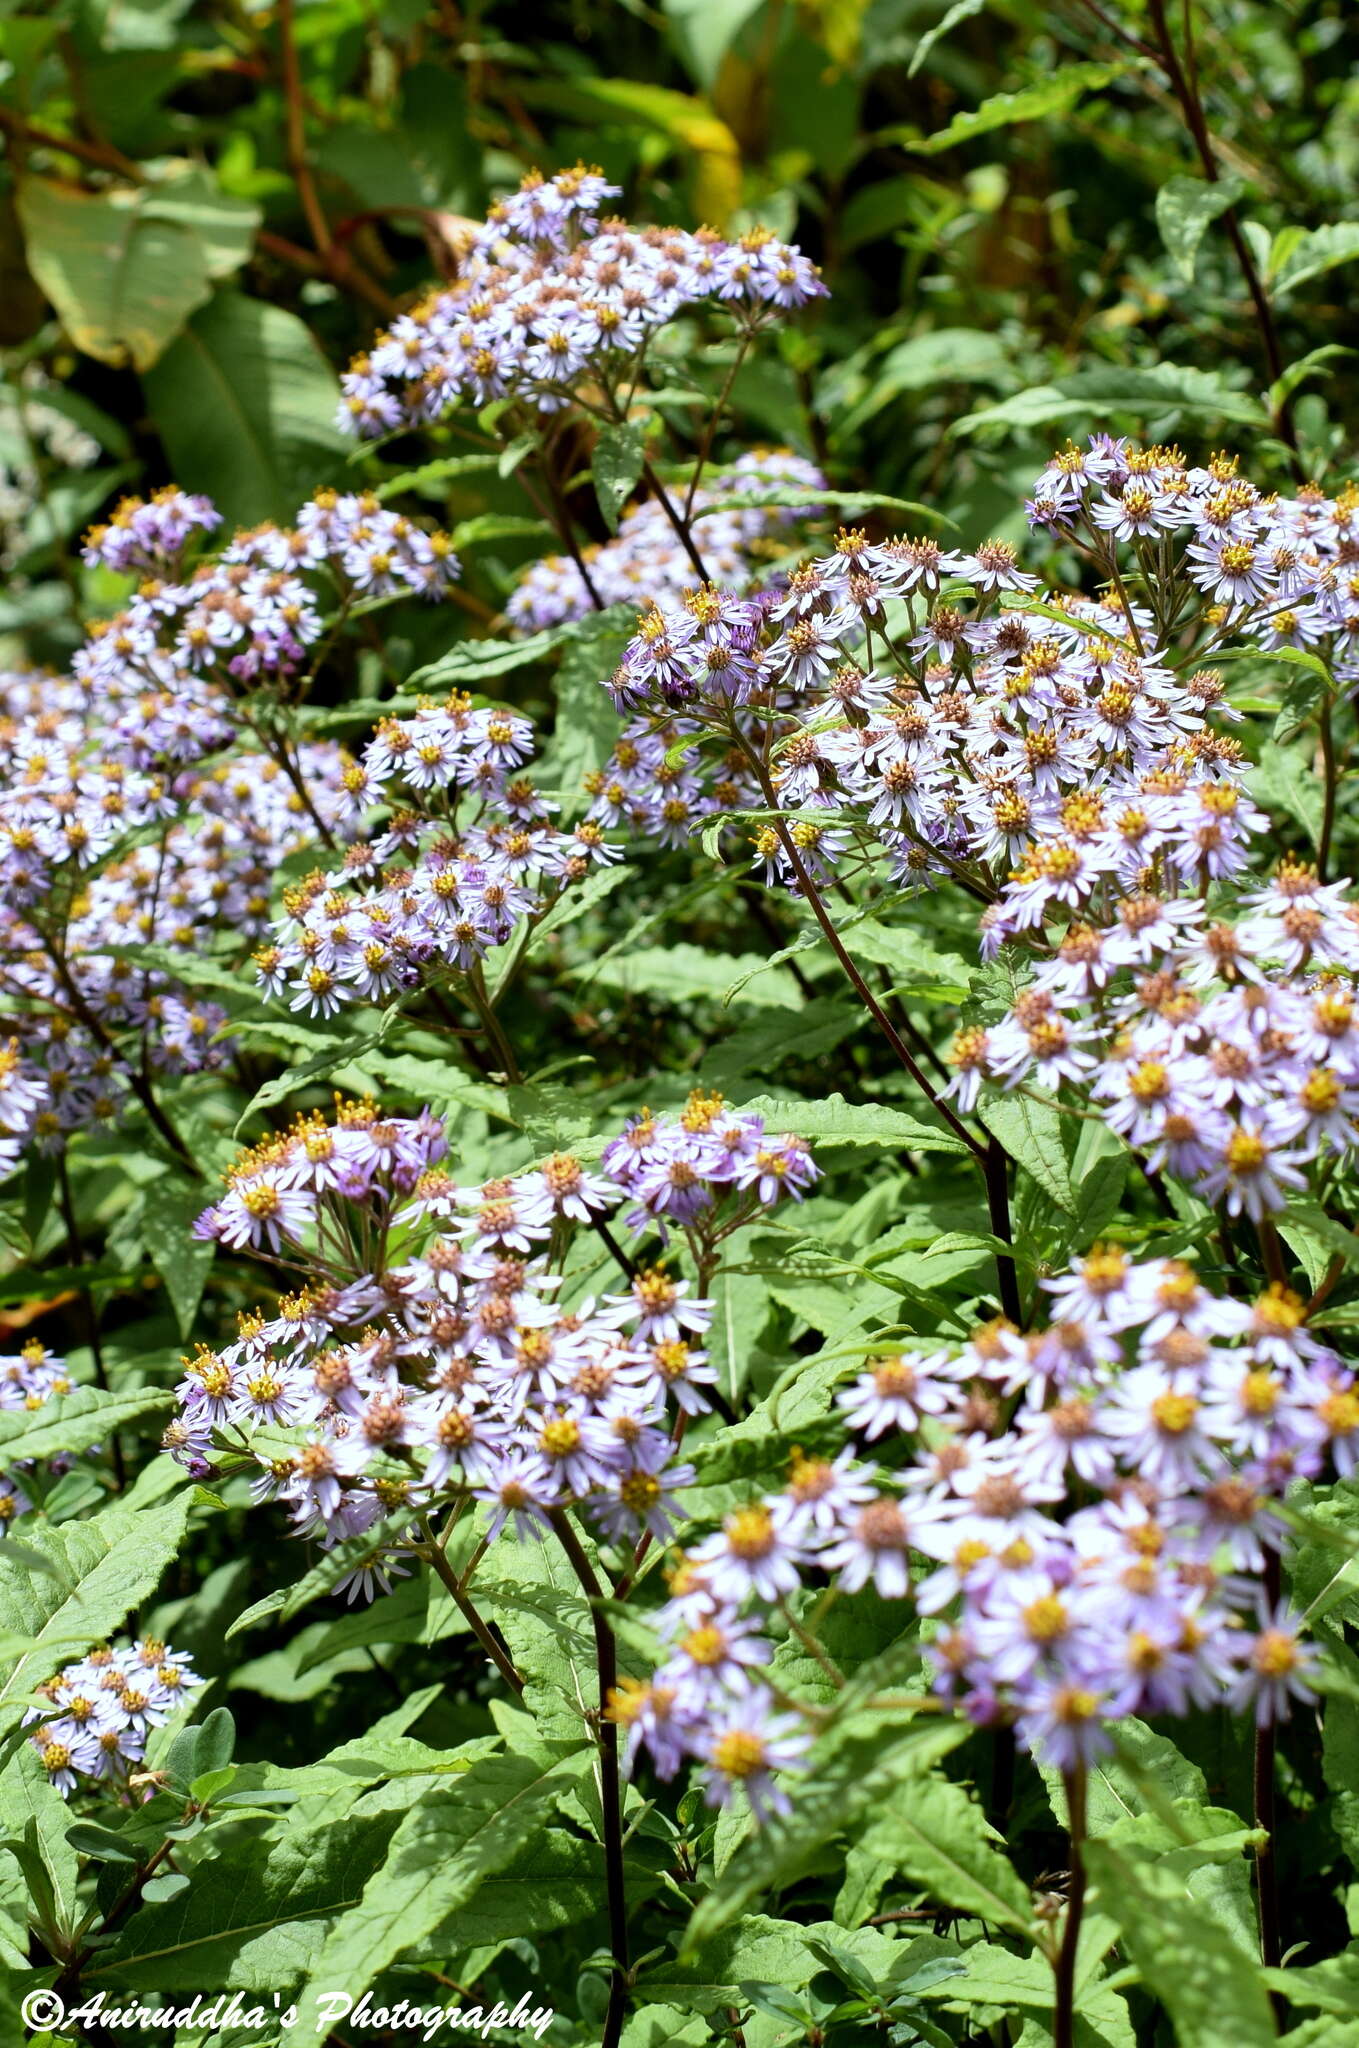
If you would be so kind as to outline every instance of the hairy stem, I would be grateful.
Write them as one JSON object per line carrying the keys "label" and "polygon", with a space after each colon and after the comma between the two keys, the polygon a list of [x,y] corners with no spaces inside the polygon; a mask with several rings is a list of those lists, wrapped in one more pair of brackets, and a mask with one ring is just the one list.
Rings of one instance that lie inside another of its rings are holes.
{"label": "hairy stem", "polygon": [[422,1526],[426,1541],[419,1554],[425,1557],[443,1584],[489,1658],[517,1696],[523,1696],[524,1682],[511,1660],[467,1594],[441,1548],[429,1524],[425,1522]]}
{"label": "hairy stem", "polygon": [[[1265,1840],[1255,1851],[1258,1920],[1262,1963],[1269,1968],[1279,1968],[1282,1952],[1275,1844],[1277,1821],[1275,1786],[1276,1728],[1272,1715],[1263,1723],[1257,1722],[1254,1740],[1253,1771],[1253,1815],[1255,1827],[1264,1832]],[[1281,1592],[1281,1564],[1278,1550],[1266,1545],[1264,1556],[1263,1585],[1267,1609],[1272,1616],[1278,1605]]]}
{"label": "hairy stem", "polygon": [[627,2014],[630,1972],[622,1832],[622,1805],[617,1726],[607,1713],[618,1678],[616,1642],[601,1604],[605,1594],[565,1509],[550,1510],[550,1521],[590,1605],[598,1672],[600,1715],[599,1723],[600,1779],[607,1910],[613,1971],[609,2000],[599,2048],[617,2048]]}
{"label": "hairy stem", "polygon": [[[1192,77],[1179,58],[1166,16],[1165,0],[1148,0],[1147,17],[1157,47],[1158,57],[1185,120],[1207,182],[1220,183],[1220,173],[1197,82],[1197,71],[1191,56]],[[1228,206],[1220,217],[1251,301],[1271,384],[1276,384],[1283,374],[1284,362],[1273,309],[1240,226],[1235,207]],[[1273,406],[1273,426],[1290,451],[1290,466],[1299,485],[1307,480],[1300,454],[1289,398],[1281,397]]]}
{"label": "hairy stem", "polygon": [[1317,851],[1318,878],[1323,884],[1326,880],[1330,859],[1335,820],[1338,788],[1338,772],[1334,737],[1332,704],[1329,692],[1324,692],[1319,710],[1319,737],[1323,768],[1323,811]]}
{"label": "hairy stem", "polygon": [[1074,2048],[1074,2006],[1075,1972],[1085,1897],[1085,1875],[1082,1851],[1086,1832],[1086,1768],[1080,1763],[1063,1773],[1070,1844],[1070,1868],[1066,1913],[1060,1946],[1054,1964],[1054,2048]]}

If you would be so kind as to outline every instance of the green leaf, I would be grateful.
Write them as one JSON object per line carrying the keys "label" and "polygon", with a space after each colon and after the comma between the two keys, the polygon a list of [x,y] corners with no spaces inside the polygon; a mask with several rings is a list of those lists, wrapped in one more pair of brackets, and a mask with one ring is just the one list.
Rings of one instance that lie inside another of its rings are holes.
{"label": "green leaf", "polygon": [[635,607],[618,604],[581,622],[577,636],[567,645],[554,681],[554,727],[552,737],[540,758],[540,775],[549,786],[555,783],[562,795],[564,820],[571,821],[585,808],[588,798],[583,786],[585,775],[604,766],[622,730],[622,722],[604,683],[617,667],[637,624]]}
{"label": "green leaf", "polygon": [[723,1006],[735,992],[740,1002],[750,1006],[785,1009],[797,1003],[798,993],[791,975],[769,966],[765,955],[732,955],[684,943],[665,947],[636,947],[612,958],[585,965],[577,973],[585,981],[666,1004],[683,1004],[705,999]]}
{"label": "green leaf", "polygon": [[1118,1920],[1128,1950],[1147,1989],[1167,2007],[1180,2048],[1219,2048],[1227,2040],[1237,2048],[1269,2048],[1277,2036],[1260,1966],[1247,1956],[1211,1913],[1191,1895],[1182,1875],[1160,1862],[1120,1852],[1096,1840],[1085,1845],[1086,1866],[1101,1909]]}
{"label": "green leaf", "polygon": [[1276,297],[1317,276],[1359,257],[1359,221],[1333,222],[1311,232],[1289,227],[1277,235],[1271,248],[1266,283]]}
{"label": "green leaf", "polygon": [[746,23],[758,12],[764,0],[663,0],[665,16],[675,25],[676,37],[691,75],[704,91],[711,91],[716,82],[724,57]]}
{"label": "green leaf", "polygon": [[793,1810],[753,1832],[733,1855],[715,1884],[699,1901],[684,1936],[683,1955],[691,1958],[744,1913],[755,1899],[796,1881],[827,1843],[877,1817],[886,1803],[908,1808],[932,1766],[967,1737],[960,1723],[926,1717],[895,1721],[879,1712],[864,1712],[832,1729],[811,1754],[807,1775],[793,1787]]}
{"label": "green leaf", "polygon": [[351,444],[335,423],[339,384],[305,324],[288,310],[222,290],[192,320],[144,380],[147,398],[177,480],[186,488],[208,492],[222,511],[227,525],[292,520],[301,501],[342,463]]}
{"label": "green leaf", "polygon": [[[589,1772],[588,1753],[548,1763],[515,1752],[482,1758],[450,1788],[432,1791],[405,1815],[392,1838],[384,1863],[372,1876],[360,1897],[334,1928],[310,1966],[307,1991],[313,1995],[341,1984],[356,1997],[398,1956],[419,1942],[446,1918],[473,1899],[482,1880],[504,1867],[542,1826],[560,1798]],[[304,2026],[311,1997],[303,1995]]]}
{"label": "green leaf", "polygon": [[[1015,2008],[1043,2019],[1050,2019],[1053,2003],[1053,1974],[1047,1961],[1037,1956],[1020,1957],[993,1943],[973,1943],[962,1953],[963,1968],[921,1988],[920,1997],[952,2007]],[[1089,1977],[1077,1986],[1076,2040],[1084,2048],[1135,2048],[1136,2039],[1124,2001],[1115,1990]],[[1035,2043],[1051,2039],[1046,2031],[1033,2036]]]}
{"label": "green leaf", "polygon": [[610,533],[617,533],[621,510],[634,490],[641,475],[645,457],[645,435],[642,427],[635,423],[621,423],[600,429],[592,457],[592,469],[595,491],[602,515]]}
{"label": "green leaf", "polygon": [[883,1104],[849,1105],[838,1092],[813,1103],[759,1096],[739,1104],[743,1113],[761,1115],[772,1134],[790,1133],[815,1142],[853,1145],[882,1150],[926,1150],[959,1153],[967,1150],[962,1140],[942,1124],[927,1123],[906,1112]]}
{"label": "green leaf", "polygon": [[111,1943],[98,1949],[84,1974],[89,1984],[125,1983],[143,1989],[195,1990],[209,1984],[270,1993],[293,1989],[301,1982],[331,1923],[360,1903],[366,1883],[380,1864],[399,1818],[397,1812],[356,1810],[351,1788],[336,1794],[339,1807],[268,1833],[246,1819],[234,1821],[229,1839],[213,1830],[208,1842],[231,1841],[230,1852],[196,1864],[188,1893],[167,1902],[149,1904],[123,1921]]}
{"label": "green leaf", "polygon": [[141,1224],[142,1239],[171,1301],[180,1337],[186,1341],[191,1331],[216,1250],[215,1241],[195,1239],[191,1234],[193,1222],[205,1205],[202,1186],[185,1186],[164,1173],[143,1190]]}
{"label": "green leaf", "polygon": [[1193,282],[1197,251],[1208,226],[1234,203],[1244,189],[1244,181],[1230,174],[1212,182],[1184,175],[1173,176],[1159,190],[1156,201],[1156,218],[1163,242],[1177,271],[1186,282]]}
{"label": "green leaf", "polygon": [[1033,428],[1116,411],[1155,421],[1179,414],[1189,418],[1229,422],[1267,430],[1270,418],[1256,397],[1228,383],[1220,373],[1171,363],[1161,363],[1149,368],[1101,366],[1075,372],[1052,383],[1032,387],[997,405],[963,417],[953,430],[962,436],[990,427]]}
{"label": "green leaf", "polygon": [[944,327],[910,337],[894,346],[877,365],[864,397],[833,423],[833,438],[838,443],[853,435],[903,394],[951,384],[1008,382],[1011,372],[1005,349],[997,336],[974,329]]}
{"label": "green leaf", "polygon": [[977,1108],[982,1121],[1013,1160],[1032,1176],[1056,1204],[1069,1214],[1076,1214],[1076,1202],[1063,1140],[1061,1116],[1056,1107],[1017,1093],[984,1099]]}
{"label": "green leaf", "polygon": [[221,193],[204,168],[182,163],[149,183],[90,192],[45,179],[26,178],[20,183],[17,203],[33,275],[51,300],[75,346],[105,362],[146,370],[157,361],[194,311],[209,300],[214,282],[239,268],[249,254],[260,217],[257,207]]}
{"label": "green leaf", "polygon": [[34,1748],[25,1740],[0,1773],[0,1834],[22,1869],[37,1920],[68,1938],[78,1921],[77,1889],[79,1873],[77,1851],[68,1838],[71,1816],[65,1801],[50,1781]]}
{"label": "green leaf", "polygon": [[894,994],[910,994],[945,1002],[960,1002],[968,995],[973,966],[959,955],[941,953],[917,927],[883,925],[870,919],[858,922],[845,934],[851,950],[888,969],[892,977]]}
{"label": "green leaf", "polygon": [[922,67],[935,46],[962,22],[972,18],[984,10],[986,0],[955,0],[941,20],[919,38],[907,70],[907,77],[914,77]]}
{"label": "green leaf", "polygon": [[63,1452],[76,1453],[104,1443],[119,1429],[173,1406],[173,1395],[153,1388],[113,1392],[83,1385],[66,1394],[55,1395],[36,1410],[0,1410],[0,1471],[24,1460],[46,1459]]}
{"label": "green leaf", "polygon": [[930,1898],[995,1927],[1029,1937],[1032,1926],[1032,1908],[1028,1889],[1003,1854],[1003,1841],[962,1786],[936,1775],[912,1781],[865,1834],[860,1845],[864,1853],[878,1858],[927,1891]]}
{"label": "green leaf", "polygon": [[133,1608],[151,1595],[182,1541],[190,1504],[187,1489],[167,1500],[143,1509],[128,1501],[117,1501],[90,1518],[37,1530],[27,1540],[48,1568],[35,1575],[0,1550],[0,1627],[31,1638],[34,1646],[13,1666],[0,1690],[0,1733],[14,1725],[22,1713],[25,1696],[71,1654],[107,1639]]}
{"label": "green leaf", "polygon": [[956,114],[947,127],[928,136],[918,136],[906,129],[894,128],[882,132],[878,139],[899,142],[916,154],[935,155],[1002,128],[1066,113],[1089,93],[1099,91],[1127,72],[1130,66],[1120,63],[1083,63],[1066,66],[1051,76],[1016,92],[994,95],[976,109]]}

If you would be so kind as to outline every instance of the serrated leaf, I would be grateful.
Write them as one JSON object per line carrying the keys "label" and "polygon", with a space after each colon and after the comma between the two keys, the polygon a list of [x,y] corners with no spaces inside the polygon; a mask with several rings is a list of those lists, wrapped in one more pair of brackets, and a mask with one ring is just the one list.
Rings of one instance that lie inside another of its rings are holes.
{"label": "serrated leaf", "polygon": [[64,1452],[77,1454],[105,1441],[119,1429],[173,1406],[173,1395],[156,1388],[114,1392],[85,1385],[50,1398],[38,1410],[0,1410],[0,1471],[22,1461],[50,1458]]}
{"label": "serrated leaf", "polygon": [[759,1114],[772,1134],[790,1133],[815,1142],[860,1146],[883,1150],[925,1150],[960,1153],[967,1149],[962,1140],[943,1124],[928,1123],[907,1112],[885,1104],[848,1104],[838,1092],[818,1101],[803,1102],[791,1099],[759,1096],[740,1103],[743,1114]]}
{"label": "serrated leaf", "polygon": [[913,1781],[863,1836],[861,1850],[888,1863],[939,1902],[995,1927],[1028,1936],[1032,1926],[1032,1908],[1028,1889],[1005,1857],[1003,1842],[962,1786],[935,1775]]}
{"label": "serrated leaf", "polygon": [[15,1665],[0,1688],[0,1732],[14,1725],[22,1714],[25,1695],[51,1675],[52,1668],[72,1654],[107,1639],[130,1611],[153,1592],[182,1539],[190,1505],[186,1491],[146,1509],[119,1500],[88,1519],[38,1530],[27,1539],[50,1568],[36,1575],[7,1557],[0,1546],[0,1626],[31,1638],[34,1645]]}
{"label": "serrated leaf", "polygon": [[1088,1842],[1084,1851],[1091,1884],[1098,1887],[1098,1906],[1118,1920],[1126,1946],[1147,1989],[1166,2006],[1182,2048],[1219,2048],[1228,2039],[1239,2048],[1268,2048],[1277,2038],[1262,1971],[1189,1891],[1182,1875],[1157,1860],[1121,1853],[1105,1842]]}
{"label": "serrated leaf", "polygon": [[697,1905],[685,1932],[682,1955],[691,1958],[742,1915],[758,1897],[795,1881],[823,1846],[845,1832],[855,1834],[866,1817],[875,1817],[887,1801],[909,1802],[929,1769],[964,1739],[966,1731],[960,1724],[928,1717],[894,1723],[888,1716],[862,1714],[852,1723],[833,1729],[812,1754],[807,1775],[792,1786],[792,1813],[775,1817],[738,1848],[718,1880]]}
{"label": "serrated leaf", "polygon": [[1071,1215],[1076,1214],[1076,1201],[1062,1136],[1061,1116],[1055,1106],[1019,1094],[984,1099],[977,1110],[982,1121],[1012,1159],[1032,1176],[1059,1207]]}
{"label": "serrated leaf", "polygon": [[917,136],[904,129],[888,129],[880,139],[897,140],[916,154],[934,155],[1000,129],[1069,112],[1084,96],[1103,89],[1131,68],[1123,63],[1081,63],[1065,66],[1050,77],[1015,92],[994,95],[977,108],[956,114],[946,127],[928,136]]}
{"label": "serrated leaf", "polygon": [[505,1866],[543,1823],[560,1798],[589,1771],[588,1752],[548,1764],[514,1752],[482,1758],[447,1791],[437,1790],[406,1814],[392,1838],[386,1858],[355,1903],[333,1929],[313,1961],[302,2001],[305,2025],[313,1994],[341,1984],[356,1997],[396,1958],[473,1898],[482,1880]]}

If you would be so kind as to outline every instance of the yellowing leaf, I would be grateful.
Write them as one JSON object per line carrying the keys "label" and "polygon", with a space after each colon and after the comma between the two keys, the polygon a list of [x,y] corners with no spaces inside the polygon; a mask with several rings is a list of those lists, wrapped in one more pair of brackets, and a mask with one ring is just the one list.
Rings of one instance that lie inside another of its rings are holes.
{"label": "yellowing leaf", "polygon": [[221,194],[207,172],[187,165],[153,183],[90,192],[49,179],[27,178],[19,187],[17,202],[31,274],[50,300],[76,347],[108,363],[144,370],[155,363],[192,314],[210,298],[214,282],[236,270],[249,254],[260,215],[253,205]]}

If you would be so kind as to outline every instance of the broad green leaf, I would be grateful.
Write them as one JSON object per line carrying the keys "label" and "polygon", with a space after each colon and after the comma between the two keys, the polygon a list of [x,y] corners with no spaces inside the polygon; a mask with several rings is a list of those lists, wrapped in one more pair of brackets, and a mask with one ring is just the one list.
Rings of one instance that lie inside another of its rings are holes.
{"label": "broad green leaf", "polygon": [[1117,1918],[1129,1953],[1147,1989],[1166,2006],[1181,2048],[1220,2048],[1225,2040],[1240,2048],[1266,2048],[1277,2038],[1262,1972],[1203,1905],[1193,1898],[1181,1874],[1157,1861],[1119,1852],[1101,1841],[1085,1845],[1087,1869],[1101,1909]]}
{"label": "broad green leaf", "polygon": [[825,1967],[826,1946],[850,1956],[882,1982],[901,1955],[902,1946],[874,1928],[848,1930],[829,1921],[805,1923],[752,1914],[714,1934],[695,1950],[688,1943],[679,1955],[649,1961],[639,1975],[634,1995],[639,2002],[674,2005],[706,2015],[741,2002],[741,1987],[748,1983],[777,1985],[796,1991]]}
{"label": "broad green leaf", "polygon": [[364,1810],[346,1789],[337,1808],[311,1823],[305,1817],[276,1831],[261,1832],[258,1824],[243,1818],[214,1830],[207,1838],[219,1852],[190,1869],[191,1887],[177,1899],[145,1906],[122,1922],[111,1945],[98,1949],[85,1974],[89,1984],[129,1984],[138,1990],[191,1990],[228,1984],[243,1990],[292,1993],[301,1983],[330,1926],[358,1905],[399,1821],[399,1812]]}
{"label": "broad green leaf", "polygon": [[965,1739],[966,1731],[959,1723],[927,1717],[900,1721],[870,1711],[831,1731],[811,1753],[807,1773],[791,1785],[792,1810],[753,1832],[729,1860],[720,1878],[699,1900],[684,1936],[684,1957],[704,1953],[708,1944],[749,1909],[757,1899],[797,1881],[825,1845],[844,1833],[854,1834],[889,1803],[907,1808],[933,1765]]}
{"label": "broad green leaf", "polygon": [[77,1453],[105,1443],[116,1431],[173,1406],[173,1395],[159,1389],[142,1389],[112,1392],[83,1385],[66,1394],[54,1395],[38,1409],[0,1411],[0,1470],[22,1461],[50,1458],[62,1452]]}
{"label": "broad green leaf", "polygon": [[32,1744],[25,1740],[0,1772],[0,1839],[8,1844],[23,1870],[32,1901],[41,1918],[61,1933],[70,1934],[78,1920],[77,1885],[79,1870],[77,1852],[67,1839],[71,1815],[65,1800],[52,1784]]}
{"label": "broad green leaf", "polygon": [[216,1249],[214,1240],[198,1240],[191,1235],[193,1220],[205,1205],[202,1185],[187,1185],[164,1173],[144,1189],[140,1227],[143,1241],[169,1296],[181,1339],[188,1340]]}
{"label": "broad green leaf", "polygon": [[[1022,1957],[992,1943],[975,1943],[963,1951],[963,1969],[923,1988],[919,1995],[928,2001],[965,2009],[975,2007],[1014,2008],[1050,2020],[1053,2003],[1053,1974],[1048,1962],[1037,1956]],[[1126,2005],[1117,1990],[1087,1978],[1077,1989],[1077,2041],[1087,2048],[1135,2048],[1136,2039]],[[1034,2036],[1035,2043],[1050,2038],[1045,2031]]]}
{"label": "broad green leaf", "polygon": [[13,1666],[0,1689],[0,1732],[14,1725],[22,1714],[24,1697],[70,1655],[108,1639],[132,1609],[151,1595],[182,1541],[190,1504],[189,1490],[183,1488],[171,1498],[148,1508],[117,1500],[87,1519],[38,1530],[26,1539],[49,1568],[35,1574],[9,1558],[0,1546],[0,1627],[33,1638],[33,1647]]}
{"label": "broad green leaf", "polygon": [[884,1802],[886,1809],[865,1834],[860,1847],[865,1854],[877,1857],[926,1891],[933,1900],[996,1927],[1029,1937],[1033,1923],[1030,1893],[1005,1856],[1003,1839],[989,1826],[979,1806],[960,1785],[935,1775],[913,1780]]}
{"label": "broad green leaf", "polygon": [[705,998],[722,1006],[739,984],[739,1002],[752,1006],[786,1009],[798,1000],[796,985],[790,974],[769,966],[764,955],[728,955],[685,942],[667,947],[640,947],[603,961],[596,961],[578,970],[581,980],[669,1004],[682,1004]]}
{"label": "broad green leaf", "polygon": [[1051,383],[1034,386],[1009,399],[959,420],[954,431],[961,436],[992,427],[1031,428],[1124,412],[1145,421],[1159,421],[1175,415],[1194,420],[1224,421],[1266,430],[1270,419],[1258,398],[1230,383],[1221,372],[1164,362],[1150,368],[1103,366],[1080,370]]}
{"label": "broad green leaf", "polygon": [[188,316],[210,299],[214,282],[239,268],[248,256],[260,216],[257,207],[222,194],[204,168],[183,163],[151,182],[93,192],[44,179],[26,178],[19,184],[18,203],[31,268],[77,347],[107,362],[148,370],[182,329]]}
{"label": "broad green leaf", "polygon": [[1089,93],[1102,90],[1130,69],[1125,63],[1082,63],[1065,66],[1050,77],[1015,92],[995,95],[975,109],[956,114],[947,127],[928,136],[916,136],[906,129],[888,129],[880,139],[897,141],[916,154],[935,155],[997,130],[1067,112]]}
{"label": "broad green leaf", "polygon": [[973,966],[959,955],[939,952],[926,934],[913,927],[887,925],[869,919],[858,921],[846,935],[850,950],[886,968],[892,976],[893,993],[915,995],[945,1002],[961,1002],[968,993]]}
{"label": "broad green leaf", "polygon": [[604,427],[599,432],[592,455],[592,471],[596,498],[609,533],[617,533],[620,514],[641,476],[645,457],[645,436],[643,428],[637,423],[627,422]]}
{"label": "broad green leaf", "polygon": [[334,422],[339,395],[338,381],[302,320],[287,310],[229,291],[218,291],[145,378],[147,400],[177,479],[187,488],[208,492],[222,511],[228,527],[269,519],[288,524],[309,492],[339,468],[351,445]]}
{"label": "broad green leaf", "polygon": [[1019,1093],[983,1099],[978,1112],[984,1124],[998,1140],[1008,1155],[1034,1178],[1056,1204],[1071,1215],[1076,1213],[1075,1198],[1063,1140],[1061,1117],[1056,1107]]}
{"label": "broad green leaf", "polygon": [[1178,273],[1187,282],[1193,282],[1198,248],[1209,225],[1232,205],[1244,188],[1243,180],[1229,174],[1213,182],[1185,175],[1171,177],[1157,194],[1156,217],[1162,240]]}
{"label": "broad green leaf", "polygon": [[567,644],[553,684],[554,725],[551,739],[540,756],[540,776],[548,786],[555,784],[561,792],[564,818],[569,821],[579,815],[589,801],[583,787],[585,775],[604,766],[623,729],[620,716],[604,684],[617,667],[637,624],[635,607],[618,604],[581,622],[577,636]]}
{"label": "broad green leaf", "polygon": [[941,1123],[928,1123],[907,1112],[882,1104],[848,1104],[838,1092],[813,1103],[758,1095],[739,1104],[743,1113],[761,1115],[770,1134],[792,1133],[812,1141],[894,1151],[925,1150],[959,1153],[966,1151],[963,1141]]}
{"label": "broad green leaf", "polygon": [[[505,1866],[543,1825],[559,1798],[588,1771],[588,1754],[548,1764],[514,1753],[482,1758],[447,1791],[437,1790],[408,1812],[396,1830],[381,1868],[372,1875],[360,1898],[333,1929],[313,1961],[308,1978],[308,1993],[322,1992],[341,1984],[356,1997],[393,1961],[474,1897],[482,1880]],[[304,2023],[310,2000],[303,1996]]]}
{"label": "broad green leaf", "polygon": [[1278,296],[1315,277],[1359,257],[1359,221],[1338,221],[1309,232],[1288,227],[1275,237],[1271,250],[1266,282],[1273,294]]}

